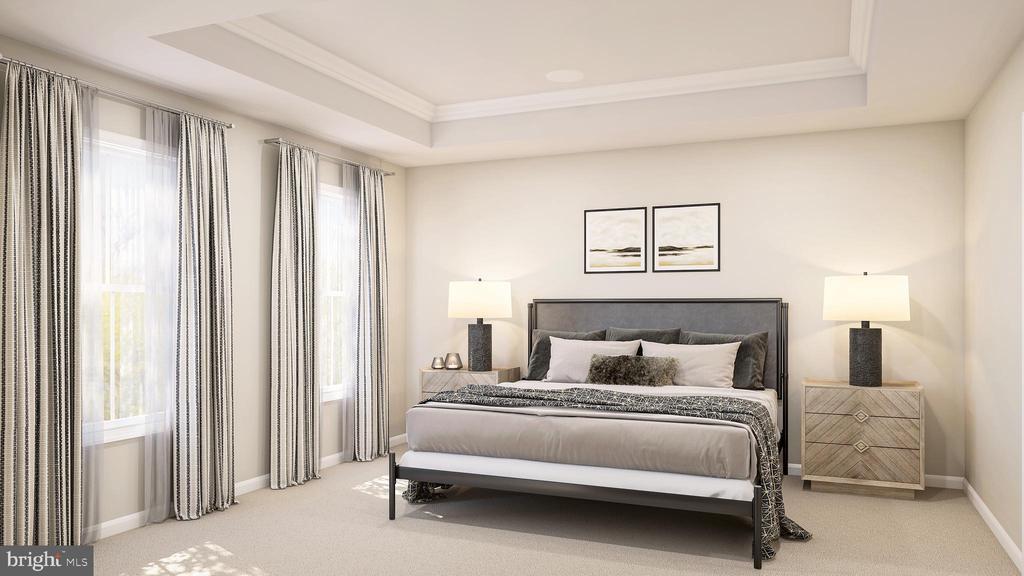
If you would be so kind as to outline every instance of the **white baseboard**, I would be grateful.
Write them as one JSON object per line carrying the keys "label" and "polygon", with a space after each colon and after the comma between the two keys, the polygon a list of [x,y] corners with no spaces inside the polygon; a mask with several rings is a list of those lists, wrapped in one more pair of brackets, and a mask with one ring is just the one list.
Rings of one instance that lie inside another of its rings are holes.
{"label": "white baseboard", "polygon": [[343,459],[343,452],[338,452],[333,454],[327,455],[322,457],[320,463],[321,469],[331,467],[342,463]]}
{"label": "white baseboard", "polygon": [[964,482],[964,489],[968,498],[992,532],[1004,550],[1015,564],[1018,570],[1024,572],[1024,558],[1022,558],[1022,551],[1016,545],[985,503],[966,479]]}
{"label": "white baseboard", "polygon": [[235,492],[236,496],[252,492],[264,488],[269,487],[270,483],[269,474],[265,474],[260,476],[235,483]]}
{"label": "white baseboard", "polygon": [[[925,483],[926,487],[944,488],[961,490],[964,489],[965,481],[963,477],[955,476],[929,475],[925,475]],[[802,469],[801,464],[789,464],[788,470],[789,475],[798,476],[802,476]]]}
{"label": "white baseboard", "polygon": [[112,519],[102,523],[97,526],[93,526],[88,529],[89,536],[93,537],[93,541],[109,537],[141,527],[145,525],[147,515],[145,511],[141,511]]}
{"label": "white baseboard", "polygon": [[406,434],[400,434],[402,435],[395,436],[390,438],[390,446],[394,447],[401,445],[406,444],[407,440]]}
{"label": "white baseboard", "polygon": [[925,475],[925,483],[927,487],[945,488],[950,489],[963,490],[964,488],[965,481],[964,477],[959,476],[927,475]]}

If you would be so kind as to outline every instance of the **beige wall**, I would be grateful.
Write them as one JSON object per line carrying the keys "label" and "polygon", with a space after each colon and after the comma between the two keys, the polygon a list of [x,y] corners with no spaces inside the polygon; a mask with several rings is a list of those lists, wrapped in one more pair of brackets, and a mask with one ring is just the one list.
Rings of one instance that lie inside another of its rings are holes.
{"label": "beige wall", "polygon": [[1021,226],[1022,114],[1024,110],[1024,47],[1022,43],[966,120],[965,201],[965,339],[967,480],[985,502],[1017,546],[1021,547],[1021,346]]}
{"label": "beige wall", "polygon": [[[963,124],[944,123],[408,169],[408,229],[408,309],[417,311],[407,319],[407,399],[414,399],[416,372],[438,352],[466,351],[466,321],[446,318],[447,282],[454,279],[511,279],[515,317],[494,323],[494,358],[497,365],[526,365],[526,303],[535,298],[610,297],[782,297],[790,303],[790,428],[799,431],[800,381],[809,376],[844,376],[847,372],[847,327],[821,319],[823,276],[836,273],[893,272],[911,276],[912,321],[884,325],[884,377],[922,381],[927,393],[927,473],[961,477],[964,467],[963,424]],[[722,271],[717,273],[583,275],[582,270],[583,209],[701,202],[722,202]],[[799,461],[799,434],[790,434],[792,461]]]}
{"label": "beige wall", "polygon": [[[241,482],[269,473],[269,340],[270,279],[277,159],[276,148],[262,143],[265,138],[282,137],[334,154],[394,170],[398,174],[386,180],[392,314],[389,326],[392,341],[391,370],[392,375],[391,416],[392,435],[404,430],[404,349],[405,189],[403,169],[278,126],[247,118],[184,95],[81,64],[71,59],[0,36],[0,51],[6,56],[56,70],[133,95],[234,123],[227,137],[232,208],[233,271],[236,438],[236,476]],[[107,445],[104,462],[106,472],[101,497],[101,519],[107,521],[142,509],[140,440],[130,440]],[[341,451],[340,402],[323,404],[322,455],[328,455]]]}

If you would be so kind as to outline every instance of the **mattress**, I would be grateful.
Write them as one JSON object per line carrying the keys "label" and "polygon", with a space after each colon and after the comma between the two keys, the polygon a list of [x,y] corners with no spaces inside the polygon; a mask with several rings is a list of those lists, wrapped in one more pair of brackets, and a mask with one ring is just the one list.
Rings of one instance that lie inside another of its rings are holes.
{"label": "mattress", "polygon": [[406,451],[399,462],[400,467],[425,469],[542,481],[643,491],[745,501],[750,501],[754,494],[754,484],[749,480],[711,478],[703,476],[563,464],[511,459],[425,452]]}
{"label": "mattress", "polygon": [[[442,403],[428,403],[415,406],[407,413],[407,439],[410,450],[417,451],[629,470],[648,471],[718,478],[750,480],[756,476],[756,451],[752,434],[747,426],[737,423],[671,415],[606,412],[572,408],[536,407],[492,407]],[[751,399],[762,403],[774,418],[777,413],[776,396],[773,390],[744,390],[675,386],[653,387],[593,385],[530,381],[502,384],[522,388],[556,389],[574,387],[590,387],[653,395],[725,395]]]}

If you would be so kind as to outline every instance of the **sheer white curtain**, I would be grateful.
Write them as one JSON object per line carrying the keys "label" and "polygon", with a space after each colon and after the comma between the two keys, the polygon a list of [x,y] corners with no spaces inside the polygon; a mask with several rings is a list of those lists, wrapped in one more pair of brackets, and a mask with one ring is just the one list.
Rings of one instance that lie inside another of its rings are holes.
{"label": "sheer white curtain", "polygon": [[177,166],[179,126],[178,115],[150,108],[143,109],[143,138],[104,131],[96,92],[84,91],[83,185],[81,198],[82,352],[83,381],[86,526],[98,527],[97,503],[106,474],[117,473],[114,461],[102,462],[104,441],[142,436],[144,449],[145,503],[148,522],[162,521],[170,515],[170,413],[168,404],[174,381],[174,346],[177,243]]}
{"label": "sheer white curtain", "polygon": [[[335,184],[321,183],[319,187],[317,227],[319,339],[319,374],[322,396],[325,402],[331,401],[331,407],[325,409],[335,413],[340,420],[342,461],[354,460],[354,402],[357,378],[356,363],[358,295],[359,195],[360,180],[357,168],[345,165],[336,167],[340,171]],[[328,170],[333,174],[335,165]]]}

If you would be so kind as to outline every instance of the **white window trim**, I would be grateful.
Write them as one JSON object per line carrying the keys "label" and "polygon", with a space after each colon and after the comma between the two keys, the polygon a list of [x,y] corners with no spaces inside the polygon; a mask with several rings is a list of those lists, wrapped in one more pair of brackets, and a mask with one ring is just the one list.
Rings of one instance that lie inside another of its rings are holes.
{"label": "white window trim", "polygon": [[326,386],[321,388],[321,403],[336,401],[344,398],[344,385],[336,385],[334,386]]}
{"label": "white window trim", "polygon": [[98,428],[102,429],[102,443],[106,444],[145,436],[147,419],[147,415],[140,415],[138,416],[128,417],[100,422],[86,424],[85,431],[87,436]]}
{"label": "white window trim", "polygon": [[[321,386],[321,403],[337,401],[341,400],[345,398],[345,385],[342,384],[327,386]],[[339,198],[344,198],[344,187],[322,182],[318,182],[318,194],[330,195]],[[341,295],[344,293],[339,290],[330,290],[321,292],[321,287],[317,285],[317,290],[320,294],[321,302],[328,300],[333,296]]]}

